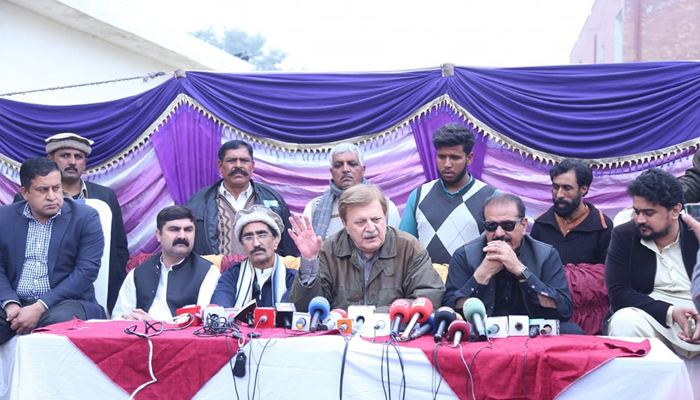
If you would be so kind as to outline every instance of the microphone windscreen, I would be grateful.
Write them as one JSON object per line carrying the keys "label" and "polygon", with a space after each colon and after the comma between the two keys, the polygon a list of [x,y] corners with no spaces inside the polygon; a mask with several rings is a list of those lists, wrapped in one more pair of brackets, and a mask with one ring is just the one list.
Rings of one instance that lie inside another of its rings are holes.
{"label": "microphone windscreen", "polygon": [[449,307],[439,307],[435,313],[434,320],[435,326],[440,325],[440,323],[444,321],[446,325],[449,324],[456,319],[456,315],[453,309]]}
{"label": "microphone windscreen", "polygon": [[485,306],[481,300],[477,298],[472,297],[472,298],[467,299],[463,305],[463,313],[466,319],[470,322],[474,322],[473,318],[474,314],[478,314],[481,316],[482,320],[486,318]]}
{"label": "microphone windscreen", "polygon": [[431,314],[433,310],[433,306],[432,302],[429,298],[425,297],[417,297],[411,304],[410,312],[412,319],[415,315],[419,315],[418,316],[417,322],[423,323],[429,319]]}
{"label": "microphone windscreen", "polygon": [[448,335],[450,338],[454,338],[454,334],[458,331],[462,332],[462,336],[463,340],[466,340],[471,332],[469,324],[465,320],[455,320],[449,325],[448,330]]}
{"label": "microphone windscreen", "polygon": [[321,320],[325,319],[327,315],[330,310],[330,305],[327,299],[321,296],[316,296],[310,301],[308,309],[310,314],[314,315],[317,311],[320,311],[319,319]]}
{"label": "microphone windscreen", "polygon": [[341,315],[342,318],[348,318],[348,314],[345,310],[338,308],[331,310],[331,312],[334,312],[340,315]]}
{"label": "microphone windscreen", "polygon": [[408,300],[404,299],[397,299],[391,304],[389,312],[390,314],[390,319],[393,321],[397,316],[401,316],[402,320],[408,320],[410,317],[410,309],[411,305]]}

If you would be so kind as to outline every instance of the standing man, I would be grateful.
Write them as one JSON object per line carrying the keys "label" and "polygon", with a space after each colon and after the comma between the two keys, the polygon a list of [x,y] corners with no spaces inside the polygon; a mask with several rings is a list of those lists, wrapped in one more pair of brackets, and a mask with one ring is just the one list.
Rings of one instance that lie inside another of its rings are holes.
{"label": "standing man", "polygon": [[4,229],[0,229],[0,344],[7,342],[16,334],[27,334],[36,328],[70,320],[75,317],[81,319],[106,319],[105,311],[96,301],[93,283],[98,275],[104,247],[104,239],[97,212],[91,208],[63,197],[59,167],[52,161],[46,158],[29,158],[20,167],[21,194],[24,201],[0,207],[0,216]]}
{"label": "standing man", "polygon": [[437,168],[440,175],[440,179],[425,183],[410,193],[399,228],[417,237],[427,249],[433,262],[445,264],[449,263],[453,253],[466,243],[478,237],[484,231],[482,207],[485,200],[496,192],[495,188],[474,178],[467,170],[474,157],[472,150],[475,141],[472,132],[462,124],[453,123],[442,126],[434,135],[433,144],[437,152]]}
{"label": "standing man", "polygon": [[[338,213],[338,199],[345,189],[360,183],[371,184],[364,177],[366,168],[363,156],[358,146],[351,143],[340,143],[332,148],[330,152],[331,158],[331,166],[330,170],[332,177],[330,181],[330,189],[325,191],[323,195],[315,198],[306,204],[303,214],[311,220],[314,230],[323,240],[327,237],[344,228]],[[398,229],[400,222],[400,215],[396,205],[387,197],[388,209],[387,224]]]}
{"label": "standing man", "polygon": [[488,316],[527,315],[531,318],[560,319],[562,333],[584,334],[579,326],[568,321],[572,314],[572,300],[559,254],[552,246],[535,240],[526,234],[527,222],[524,205],[519,197],[511,194],[498,194],[485,201],[483,214],[486,233],[458,249],[450,262],[443,305],[451,307],[461,313],[464,302],[471,297],[482,299]]}
{"label": "standing man", "polygon": [[564,264],[604,264],[613,226],[612,221],[599,210],[589,203],[582,201],[588,192],[593,179],[591,168],[577,160],[566,159],[550,170],[550,176],[552,183],[552,194],[553,206],[536,218],[530,234],[532,238],[552,245],[558,252]]}
{"label": "standing man", "polygon": [[606,283],[609,295],[612,315],[608,321],[607,333],[611,336],[640,337],[657,337],[684,358],[692,358],[700,353],[700,329],[689,335],[689,318],[693,318],[700,326],[700,317],[691,300],[691,278],[698,250],[698,240],[686,223],[687,219],[680,218],[683,200],[683,187],[676,177],[660,169],[651,169],[639,175],[626,189],[633,201],[633,220],[614,228],[606,262]]}
{"label": "standing man", "polygon": [[[217,165],[223,178],[214,184],[200,190],[190,197],[186,205],[194,212],[198,234],[195,239],[194,250],[197,254],[207,255],[211,254],[240,255],[245,254],[242,244],[235,235],[233,225],[237,212],[255,204],[266,206],[278,214],[283,221],[287,221],[290,215],[288,207],[281,195],[270,186],[252,181],[252,176],[255,164],[252,146],[244,141],[232,140],[223,144],[219,150]],[[285,229],[283,233],[278,251],[282,256],[290,255],[297,256],[297,249]],[[287,222],[285,227],[290,228]]]}
{"label": "standing man", "polygon": [[195,303],[203,307],[208,305],[220,274],[218,267],[191,251],[196,235],[193,213],[184,206],[167,206],[158,213],[156,236],[163,250],[129,272],[120,290],[119,295],[112,317],[114,319],[139,320],[168,320],[176,316],[176,309]]}
{"label": "standing man", "polygon": [[[114,306],[119,290],[126,275],[126,267],[129,257],[127,238],[123,222],[122,213],[116,194],[113,189],[88,181],[84,181],[82,177],[86,167],[87,157],[91,154],[93,141],[73,133],[61,133],[50,137],[45,140],[47,157],[57,163],[60,170],[64,196],[75,200],[91,198],[102,200],[109,206],[112,216],[108,286],[107,308],[111,311]],[[15,197],[15,201],[21,201],[23,197],[19,194]]]}
{"label": "standing man", "polygon": [[297,271],[286,267],[281,257],[275,252],[279,244],[284,225],[280,217],[274,212],[268,208],[260,205],[254,205],[237,213],[234,229],[248,257],[241,262],[234,263],[224,272],[219,280],[213,295],[211,302],[224,307],[242,307],[254,298],[258,307],[274,307],[276,303],[289,301],[289,292]]}
{"label": "standing man", "polygon": [[441,303],[445,288],[441,279],[432,266],[431,261],[423,245],[411,235],[386,225],[387,202],[379,187],[359,184],[345,190],[339,200],[339,214],[345,228],[323,241],[315,233],[308,217],[293,216],[291,235],[301,252],[300,268],[291,290],[290,301],[295,303],[297,310],[307,310],[310,299],[321,295],[330,301],[331,308],[347,309],[349,305],[375,305],[378,312],[388,312],[391,303],[398,298],[413,299],[422,296],[428,297],[436,307]]}

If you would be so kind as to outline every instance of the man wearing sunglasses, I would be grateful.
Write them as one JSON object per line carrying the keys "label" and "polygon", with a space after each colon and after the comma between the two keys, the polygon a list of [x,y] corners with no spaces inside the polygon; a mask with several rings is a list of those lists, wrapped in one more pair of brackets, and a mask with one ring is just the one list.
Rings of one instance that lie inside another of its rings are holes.
{"label": "man wearing sunglasses", "polygon": [[560,328],[561,333],[583,333],[578,325],[567,322],[572,313],[572,301],[559,253],[551,246],[533,239],[526,234],[527,222],[524,205],[518,196],[502,193],[485,200],[483,213],[485,233],[456,251],[450,262],[443,305],[451,307],[461,313],[464,302],[471,297],[479,298],[484,303],[487,316],[527,315],[531,318],[559,319],[561,323]]}
{"label": "man wearing sunglasses", "polygon": [[289,292],[297,271],[286,267],[281,257],[276,254],[284,227],[282,219],[271,209],[262,205],[254,205],[237,213],[233,228],[248,258],[240,262],[233,263],[222,275],[212,296],[211,302],[224,307],[242,307],[254,298],[258,307],[274,307],[277,302],[288,302]]}

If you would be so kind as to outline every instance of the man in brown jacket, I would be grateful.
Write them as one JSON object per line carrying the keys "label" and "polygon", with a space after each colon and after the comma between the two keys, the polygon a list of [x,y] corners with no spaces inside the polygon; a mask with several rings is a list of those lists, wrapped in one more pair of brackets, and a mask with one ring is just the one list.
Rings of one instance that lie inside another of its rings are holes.
{"label": "man in brown jacket", "polygon": [[413,236],[386,225],[387,202],[379,187],[359,184],[345,190],[339,200],[339,212],[344,228],[324,241],[316,235],[308,218],[297,215],[290,219],[293,228],[290,234],[301,254],[300,269],[291,289],[290,298],[298,310],[306,311],[311,298],[322,296],[329,300],[332,308],[346,309],[351,305],[375,305],[378,312],[387,312],[392,302],[398,298],[414,299],[421,296],[429,298],[436,307],[441,304],[445,289],[443,282],[433,267],[425,247]]}

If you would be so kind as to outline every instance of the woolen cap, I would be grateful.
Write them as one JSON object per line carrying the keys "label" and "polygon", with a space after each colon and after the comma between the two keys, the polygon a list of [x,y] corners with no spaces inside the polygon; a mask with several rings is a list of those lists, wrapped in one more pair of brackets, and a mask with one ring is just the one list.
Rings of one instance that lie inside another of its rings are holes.
{"label": "woolen cap", "polygon": [[91,145],[95,142],[93,141],[73,133],[60,133],[45,139],[46,145],[46,151],[48,155],[59,149],[66,148],[75,149],[84,152],[88,156],[91,152]]}
{"label": "woolen cap", "polygon": [[236,237],[240,240],[240,237],[243,227],[252,222],[262,222],[266,224],[277,233],[277,236],[280,236],[284,230],[284,224],[280,216],[269,208],[262,205],[252,205],[252,206],[237,212],[234,222],[234,229]]}

